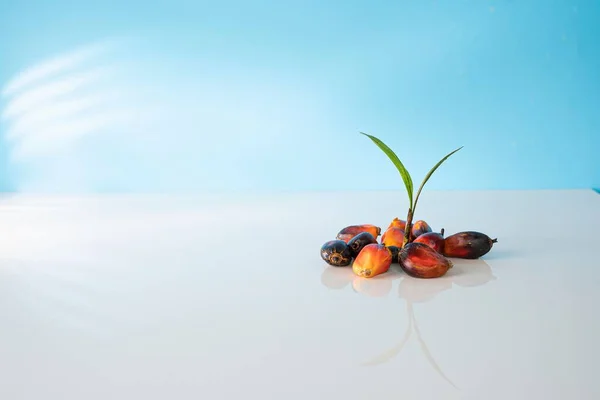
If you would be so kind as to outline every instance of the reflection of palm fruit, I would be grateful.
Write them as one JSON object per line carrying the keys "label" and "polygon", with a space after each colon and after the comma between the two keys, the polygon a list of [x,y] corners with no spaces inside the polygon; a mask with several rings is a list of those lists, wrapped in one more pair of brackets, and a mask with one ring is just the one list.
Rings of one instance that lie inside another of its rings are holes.
{"label": "reflection of palm fruit", "polygon": [[432,248],[439,253],[443,254],[444,247],[445,241],[444,243],[443,228],[441,233],[434,232],[430,232],[423,234],[416,238],[413,242],[425,244]]}
{"label": "reflection of palm fruit", "polygon": [[424,221],[423,220],[419,220],[414,223],[412,227],[411,233],[413,238],[416,238],[423,234],[427,233],[432,232],[432,228]]}
{"label": "reflection of palm fruit", "polygon": [[369,297],[383,297],[387,296],[390,292],[392,288],[392,279],[362,279],[361,277],[355,276],[352,282],[352,289],[356,292]]}
{"label": "reflection of palm fruit", "polygon": [[349,246],[342,240],[332,240],[325,243],[321,248],[320,252],[322,259],[332,266],[341,267],[350,265],[352,258]]}
{"label": "reflection of palm fruit", "polygon": [[373,243],[365,246],[354,260],[352,267],[354,273],[359,276],[366,278],[370,278],[388,271],[392,262],[392,254],[390,250],[382,244]]}
{"label": "reflection of palm fruit", "polygon": [[483,260],[464,260],[460,262],[463,268],[468,269],[468,273],[460,274],[453,276],[453,283],[462,287],[471,287],[483,285],[498,278],[496,278],[493,274],[490,266]]}
{"label": "reflection of palm fruit", "polygon": [[350,268],[325,267],[321,276],[321,280],[322,284],[330,289],[341,289],[345,287],[356,277]]}
{"label": "reflection of palm fruit", "polygon": [[408,275],[419,278],[435,278],[443,276],[453,266],[451,261],[430,247],[422,243],[417,243],[413,242],[408,244],[401,250],[400,255],[401,267]]}
{"label": "reflection of palm fruit", "polygon": [[382,236],[381,243],[387,246],[395,246],[399,248],[402,248],[404,240],[405,231],[399,228],[392,228],[387,229]]}
{"label": "reflection of palm fruit", "polygon": [[338,233],[336,238],[342,240],[347,243],[352,238],[360,233],[365,232],[369,232],[375,239],[379,236],[381,232],[381,228],[374,225],[368,224],[361,225],[356,225],[348,226],[344,228]]}
{"label": "reflection of palm fruit", "polygon": [[398,291],[399,297],[404,299],[412,303],[426,302],[432,299],[440,293],[444,291],[452,288],[453,281],[449,279],[402,279],[398,286]]}
{"label": "reflection of palm fruit", "polygon": [[444,241],[444,255],[448,257],[471,259],[475,259],[484,255],[490,251],[497,239],[492,239],[483,233],[471,231],[464,232],[460,232],[447,237]]}
{"label": "reflection of palm fruit", "polygon": [[396,217],[397,218],[394,218],[388,227],[388,229],[393,228],[398,228],[404,230],[405,230],[406,222],[407,221],[401,220]]}
{"label": "reflection of palm fruit", "polygon": [[348,246],[353,257],[356,257],[365,246],[372,243],[378,243],[374,237],[371,233],[367,232],[361,232],[348,241]]}

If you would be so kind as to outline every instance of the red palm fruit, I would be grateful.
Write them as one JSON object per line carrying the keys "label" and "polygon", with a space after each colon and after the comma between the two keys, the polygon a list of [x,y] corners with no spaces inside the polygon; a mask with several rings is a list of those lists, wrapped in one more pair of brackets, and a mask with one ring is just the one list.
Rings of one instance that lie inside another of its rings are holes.
{"label": "red palm fruit", "polygon": [[410,276],[418,278],[435,278],[443,276],[453,266],[452,262],[430,247],[422,243],[417,243],[413,242],[406,245],[400,252],[400,264],[403,270]]}
{"label": "red palm fruit", "polygon": [[439,253],[443,255],[444,245],[445,244],[444,237],[444,229],[442,229],[440,233],[434,232],[429,232],[421,235],[416,238],[413,242],[418,243],[422,243],[430,247]]}
{"label": "red palm fruit", "polygon": [[402,220],[401,220],[396,217],[397,218],[394,218],[390,224],[387,229],[394,228],[398,228],[404,230],[405,230],[406,225],[406,221]]}
{"label": "red palm fruit", "polygon": [[381,243],[386,246],[395,246],[401,248],[403,244],[404,240],[405,231],[399,228],[392,228],[387,229],[382,236]]}
{"label": "red palm fruit", "polygon": [[497,241],[497,239],[492,239],[485,234],[473,231],[458,232],[444,239],[444,255],[448,257],[471,259],[476,259],[488,253]]}
{"label": "red palm fruit", "polygon": [[371,224],[364,224],[360,225],[354,225],[348,226],[339,231],[336,237],[337,239],[342,240],[347,243],[351,239],[357,235],[363,232],[369,232],[376,239],[381,233],[381,228]]}
{"label": "red palm fruit", "polygon": [[427,233],[432,232],[432,228],[424,221],[423,220],[419,220],[414,223],[412,227],[411,233],[413,238],[416,238],[423,234]]}
{"label": "red palm fruit", "polygon": [[348,241],[348,246],[353,257],[356,257],[365,246],[372,243],[378,243],[374,237],[371,233],[367,232],[361,232]]}
{"label": "red palm fruit", "polygon": [[366,278],[370,278],[388,271],[392,262],[392,254],[390,250],[382,244],[373,243],[365,246],[354,260],[352,267],[354,273],[358,276]]}

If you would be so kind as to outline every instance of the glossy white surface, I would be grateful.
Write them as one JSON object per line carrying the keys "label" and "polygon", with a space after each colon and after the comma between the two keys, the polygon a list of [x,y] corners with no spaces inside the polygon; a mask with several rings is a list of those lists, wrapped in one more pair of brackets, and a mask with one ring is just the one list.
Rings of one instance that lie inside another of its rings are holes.
{"label": "glossy white surface", "polygon": [[393,217],[405,218],[406,204],[403,193],[335,193],[234,197],[105,196],[81,198],[5,196],[0,204],[0,399],[28,399],[504,399],[600,399],[599,360],[600,263],[599,258],[600,196],[592,191],[458,192],[424,191],[417,214],[439,231],[479,230],[499,239],[491,253],[476,261],[456,260],[450,274],[432,281],[407,277],[396,265],[390,273],[369,280],[354,278],[350,268],[329,268],[319,257],[319,247],[346,225],[371,222],[385,229]]}

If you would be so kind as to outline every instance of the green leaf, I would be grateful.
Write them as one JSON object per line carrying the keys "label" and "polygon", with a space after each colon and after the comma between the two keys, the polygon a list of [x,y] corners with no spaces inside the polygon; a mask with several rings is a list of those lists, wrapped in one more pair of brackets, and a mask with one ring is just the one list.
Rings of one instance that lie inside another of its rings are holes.
{"label": "green leaf", "polygon": [[395,153],[386,145],[379,139],[371,135],[361,132],[360,133],[370,138],[389,158],[393,162],[401,176],[404,182],[406,189],[408,193],[410,208],[413,209],[413,184],[411,176]]}
{"label": "green leaf", "polygon": [[419,196],[423,188],[426,183],[441,164],[445,161],[452,155],[464,147],[465,146],[461,146],[448,154],[437,163],[428,173],[425,177],[419,188],[415,199],[415,203],[414,206],[416,207],[417,202],[419,198]]}

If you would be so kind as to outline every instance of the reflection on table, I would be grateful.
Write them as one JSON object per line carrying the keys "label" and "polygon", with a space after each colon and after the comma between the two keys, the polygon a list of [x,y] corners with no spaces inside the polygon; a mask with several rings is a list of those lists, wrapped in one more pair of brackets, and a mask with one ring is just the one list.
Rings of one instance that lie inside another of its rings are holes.
{"label": "reflection on table", "polygon": [[402,338],[397,345],[365,362],[363,366],[373,366],[388,362],[399,354],[414,332],[424,355],[436,372],[453,387],[458,388],[444,373],[435,360],[423,339],[416,320],[413,307],[413,303],[424,303],[433,299],[441,293],[457,286],[466,288],[480,286],[496,279],[489,265],[483,259],[470,260],[452,259],[454,266],[443,277],[432,279],[421,279],[411,277],[404,273],[398,265],[393,265],[387,273],[369,279],[356,276],[350,267],[326,267],[321,276],[321,283],[329,289],[340,290],[350,285],[353,291],[358,294],[370,297],[385,297],[391,293],[395,281],[400,281],[397,285],[399,298],[406,300],[406,309],[408,317],[408,327]]}

